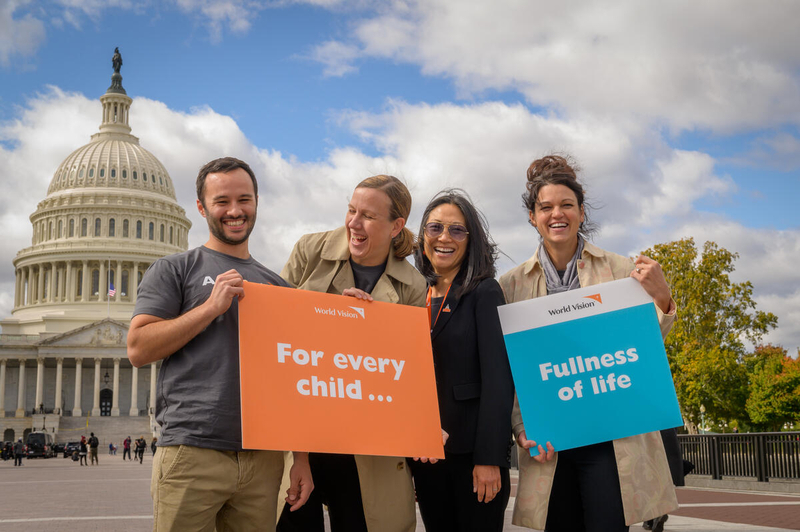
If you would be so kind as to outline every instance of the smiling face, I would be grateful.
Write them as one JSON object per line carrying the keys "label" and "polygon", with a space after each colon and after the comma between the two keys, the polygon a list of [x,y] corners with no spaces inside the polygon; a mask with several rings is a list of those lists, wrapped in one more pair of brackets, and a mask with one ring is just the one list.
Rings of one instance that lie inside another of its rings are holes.
{"label": "smiling face", "polygon": [[209,242],[216,243],[219,251],[226,251],[226,248],[245,244],[255,224],[257,200],[254,190],[253,183],[248,173],[244,169],[238,168],[226,173],[211,173],[206,176],[203,202],[197,201],[198,210],[206,219],[209,227],[210,237]]}
{"label": "smiling face", "polygon": [[439,222],[447,227],[438,237],[430,237],[424,233],[424,251],[434,270],[440,276],[454,277],[464,260],[469,244],[469,235],[462,241],[457,241],[452,238],[448,230],[450,225],[455,224],[466,227],[466,222],[463,213],[455,204],[442,204],[433,209],[424,223]]}
{"label": "smiling face", "polygon": [[562,185],[544,185],[539,191],[534,211],[529,213],[530,221],[539,232],[548,251],[577,245],[577,237],[580,225],[584,220],[584,211],[583,206],[579,206],[576,195],[569,187]]}
{"label": "smiling face", "polygon": [[392,239],[400,233],[405,224],[404,218],[390,219],[391,200],[386,193],[378,189],[364,187],[360,187],[355,189],[348,207],[345,223],[350,254],[353,261],[362,266],[376,266],[384,263],[387,259],[392,246]]}

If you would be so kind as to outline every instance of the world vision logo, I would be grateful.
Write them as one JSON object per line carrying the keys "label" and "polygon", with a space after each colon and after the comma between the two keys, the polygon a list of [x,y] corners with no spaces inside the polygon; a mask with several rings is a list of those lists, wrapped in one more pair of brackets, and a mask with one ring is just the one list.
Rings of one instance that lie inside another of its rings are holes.
{"label": "world vision logo", "polygon": [[339,317],[353,319],[365,319],[365,309],[362,307],[357,307],[351,306],[346,309],[337,309],[333,307],[327,308],[322,308],[314,306],[314,310],[316,314],[326,315],[334,317]]}
{"label": "world vision logo", "polygon": [[575,304],[567,304],[560,308],[548,309],[548,313],[551,315],[560,315],[574,311],[578,311],[594,307],[597,304],[603,304],[600,293],[586,296],[582,297],[591,301],[581,301]]}

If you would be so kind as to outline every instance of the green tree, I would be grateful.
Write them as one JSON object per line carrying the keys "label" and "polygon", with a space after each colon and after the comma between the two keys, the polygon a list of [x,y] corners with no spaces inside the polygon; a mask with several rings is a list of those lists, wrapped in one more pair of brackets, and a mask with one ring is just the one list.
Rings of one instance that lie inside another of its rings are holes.
{"label": "green tree", "polygon": [[728,278],[739,255],[720,247],[715,242],[706,242],[700,254],[692,237],[655,246],[643,252],[661,264],[677,305],[677,317],[673,327],[665,342],[665,346],[675,382],[679,401],[685,418],[695,424],[699,424],[701,404],[706,410],[706,423],[721,424],[736,420],[749,421],[745,407],[749,393],[746,367],[744,363],[747,342],[757,345],[768,330],[777,326],[777,318],[774,314],[757,310],[752,297],[753,286],[750,282],[734,283]]}
{"label": "green tree", "polygon": [[750,419],[750,424],[754,429],[764,431],[779,431],[787,423],[800,422],[800,358],[796,359],[788,356],[786,350],[781,347],[767,345],[757,347],[753,353],[746,356],[745,363],[748,369],[749,381],[749,396],[746,403],[746,410]]}

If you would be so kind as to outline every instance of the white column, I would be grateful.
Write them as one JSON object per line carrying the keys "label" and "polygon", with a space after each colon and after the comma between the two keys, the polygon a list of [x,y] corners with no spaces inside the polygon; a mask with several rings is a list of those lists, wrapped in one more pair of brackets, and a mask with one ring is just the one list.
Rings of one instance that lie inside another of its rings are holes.
{"label": "white column", "polygon": [[129,416],[139,416],[138,403],[138,368],[132,365],[131,382],[131,408],[130,406]]}
{"label": "white column", "polygon": [[99,291],[99,301],[106,301],[108,288],[107,281],[106,263],[105,259],[100,261],[99,276],[99,283],[98,287]]}
{"label": "white column", "polygon": [[119,416],[120,412],[119,407],[119,381],[120,359],[115,357],[114,362],[113,389],[111,416]]}
{"label": "white column", "polygon": [[14,308],[20,307],[19,301],[20,293],[21,269],[16,269],[15,276],[15,285],[14,304]]}
{"label": "white column", "polygon": [[94,384],[93,395],[93,406],[91,414],[94,417],[100,417],[100,380],[101,366],[102,358],[95,358]]}
{"label": "white column", "polygon": [[44,292],[44,269],[41,263],[38,268],[37,285],[37,290],[36,303],[41,304],[45,298],[43,298]]}
{"label": "white column", "polygon": [[28,279],[27,302],[28,305],[32,305],[34,301],[35,286],[34,282],[34,271],[33,266],[28,266],[28,273],[27,277]]}
{"label": "white column", "polygon": [[49,288],[47,301],[52,302],[57,301],[57,296],[56,292],[57,288],[56,279],[56,263],[51,261]]}
{"label": "white column", "polygon": [[72,413],[73,418],[82,416],[81,404],[82,370],[82,358],[75,358],[76,366],[74,403]]}
{"label": "white column", "polygon": [[19,307],[26,305],[27,301],[26,292],[27,270],[26,268],[20,268],[21,272],[21,277],[19,299]]}
{"label": "white column", "polygon": [[36,386],[35,399],[34,410],[38,411],[41,404],[43,407],[44,379],[44,357],[37,357],[37,373]]}
{"label": "white column", "polygon": [[6,373],[7,359],[0,359],[0,418],[5,418],[5,399]]}
{"label": "white column", "polygon": [[18,388],[17,409],[15,415],[16,417],[20,418],[25,416],[25,359],[20,359],[19,361],[20,365],[19,370],[19,384]]}
{"label": "white column", "polygon": [[122,273],[122,264],[121,260],[116,262],[115,285],[116,292],[115,295],[115,301],[120,303],[121,299],[121,295],[122,289],[121,291],[122,283],[121,285]]}
{"label": "white column", "polygon": [[130,292],[131,296],[131,301],[135,303],[138,291],[138,262],[133,261],[133,272],[131,277],[129,280],[129,290],[133,290]]}
{"label": "white column", "polygon": [[62,387],[63,365],[63,358],[57,358],[56,379],[55,391],[54,412],[55,414],[60,416],[62,413]]}
{"label": "white column", "polygon": [[89,274],[88,261],[83,259],[82,264],[82,284],[81,301],[83,302],[88,301],[91,288],[91,279],[89,279]]}
{"label": "white column", "polygon": [[72,269],[72,262],[67,260],[66,267],[65,282],[66,290],[65,301],[70,302],[74,301],[75,293],[75,288],[73,280]]}
{"label": "white column", "polygon": [[151,365],[150,396],[150,412],[155,414],[156,391],[157,371],[156,362],[153,362]]}

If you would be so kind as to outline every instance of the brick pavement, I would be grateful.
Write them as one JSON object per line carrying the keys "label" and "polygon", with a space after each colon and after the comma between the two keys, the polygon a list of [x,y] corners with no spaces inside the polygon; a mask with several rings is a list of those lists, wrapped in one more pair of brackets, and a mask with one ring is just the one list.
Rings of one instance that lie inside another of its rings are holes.
{"label": "brick pavement", "polygon": [[674,515],[714,520],[724,522],[773,527],[800,531],[800,496],[770,494],[747,492],[723,491],[698,488],[678,488],[677,493],[681,507]]}
{"label": "brick pavement", "polygon": [[[13,468],[13,461],[0,462],[0,531],[51,532],[63,531],[144,532],[152,529],[151,506],[149,483],[152,459],[148,452],[143,465],[122,461],[122,455],[112,456],[100,453],[100,466],[82,466],[63,458],[26,460],[23,467]],[[770,531],[787,530],[800,530],[800,496],[785,496],[772,494],[681,488],[677,493],[683,507],[672,515],[665,530],[676,532]],[[510,525],[513,498],[506,513],[506,532],[518,532],[528,530]],[[642,531],[639,525],[633,525],[630,532]],[[419,518],[417,532],[425,531]]]}

